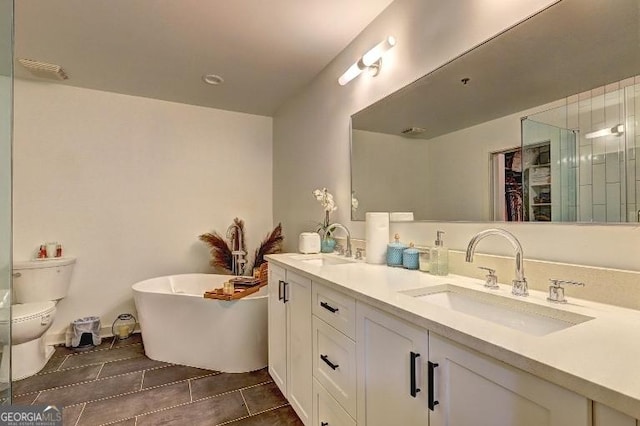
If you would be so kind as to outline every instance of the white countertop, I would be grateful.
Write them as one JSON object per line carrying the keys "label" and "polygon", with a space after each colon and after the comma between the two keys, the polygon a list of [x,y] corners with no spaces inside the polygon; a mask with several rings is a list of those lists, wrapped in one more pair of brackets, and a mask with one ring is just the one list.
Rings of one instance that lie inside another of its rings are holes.
{"label": "white countertop", "polygon": [[[526,298],[511,296],[511,286],[501,284],[499,290],[488,290],[483,285],[485,281],[451,274],[442,278],[418,271],[367,264],[361,261],[335,265],[320,266],[301,261],[305,257],[319,257],[294,253],[267,255],[269,261],[335,289],[459,343],[634,417],[640,419],[640,311],[587,301],[571,297],[566,304],[547,302],[547,292],[529,290],[530,295]],[[588,321],[542,336],[535,336],[413,298],[401,291],[435,286],[442,284],[451,284],[555,309],[595,318]]]}

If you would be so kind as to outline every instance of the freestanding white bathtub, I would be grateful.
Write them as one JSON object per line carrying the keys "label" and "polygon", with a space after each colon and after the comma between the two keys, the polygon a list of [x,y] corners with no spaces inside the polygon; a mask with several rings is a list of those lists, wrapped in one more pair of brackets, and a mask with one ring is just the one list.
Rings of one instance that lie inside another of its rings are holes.
{"label": "freestanding white bathtub", "polygon": [[197,274],[186,274],[155,278],[139,282],[132,286],[146,353],[150,359],[231,373],[253,371],[267,366],[268,343],[267,338],[267,318],[268,298],[266,285],[256,293],[236,301],[223,301],[203,298],[203,293],[220,287],[231,277],[227,275]]}

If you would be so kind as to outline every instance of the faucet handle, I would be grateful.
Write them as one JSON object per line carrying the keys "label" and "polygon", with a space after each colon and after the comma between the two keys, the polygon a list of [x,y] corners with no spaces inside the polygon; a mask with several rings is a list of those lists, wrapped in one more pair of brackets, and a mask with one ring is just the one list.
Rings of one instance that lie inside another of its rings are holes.
{"label": "faucet handle", "polygon": [[556,303],[567,303],[567,300],[564,296],[564,291],[565,289],[561,286],[564,284],[579,286],[585,286],[584,282],[579,282],[575,281],[558,279],[549,279],[550,284],[549,289],[549,295],[546,300]]}
{"label": "faucet handle", "polygon": [[356,251],[355,258],[356,260],[360,260],[363,259],[363,255],[364,249],[362,248],[357,248]]}
{"label": "faucet handle", "polygon": [[486,281],[484,285],[486,288],[495,289],[499,289],[499,285],[497,284],[498,278],[495,274],[496,271],[494,269],[486,267],[477,267],[480,269],[485,270],[489,273],[486,276]]}
{"label": "faucet handle", "polygon": [[339,255],[344,255],[345,251],[344,246],[341,244],[337,243],[335,246],[334,251],[338,252]]}

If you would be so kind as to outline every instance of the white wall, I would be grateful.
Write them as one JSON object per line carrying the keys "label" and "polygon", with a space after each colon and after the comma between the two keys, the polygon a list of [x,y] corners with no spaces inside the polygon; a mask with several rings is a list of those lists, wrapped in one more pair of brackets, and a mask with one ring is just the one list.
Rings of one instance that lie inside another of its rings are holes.
{"label": "white wall", "polygon": [[[364,222],[349,222],[350,179],[349,152],[349,116],[354,113],[425,74],[491,36],[509,27],[553,2],[549,0],[526,0],[515,2],[496,0],[470,0],[451,2],[431,0],[396,0],[378,17],[302,91],[280,108],[274,118],[274,221],[282,221],[287,235],[295,235],[305,230],[321,216],[320,208],[311,195],[311,189],[326,186],[336,195],[339,209],[335,218],[348,224],[355,236],[364,237]],[[521,241],[527,258],[640,270],[640,228],[633,226],[587,226],[552,224],[499,224],[515,233]],[[432,241],[436,228],[447,231],[447,244],[454,248],[465,248],[472,234],[489,226],[481,223],[426,223],[394,224],[391,231],[404,230],[415,243]],[[364,52],[388,35],[396,36],[399,44],[386,55],[381,73],[377,77],[361,76],[342,88],[335,80]],[[494,253],[510,254],[511,249],[496,238],[482,243],[478,250]],[[290,238],[286,248],[295,251],[294,239]]]}
{"label": "white wall", "polygon": [[198,235],[213,230],[223,233],[236,215],[245,220],[250,253],[272,227],[272,122],[270,118],[52,84],[17,80],[15,86],[14,188],[14,260],[29,259],[42,241],[57,240],[64,245],[65,254],[78,257],[68,297],[60,302],[57,318],[50,332],[58,333],[73,319],[88,315],[100,315],[103,326],[109,326],[118,313],[134,311],[131,285],[139,280],[169,274],[210,271],[208,250],[198,239]]}

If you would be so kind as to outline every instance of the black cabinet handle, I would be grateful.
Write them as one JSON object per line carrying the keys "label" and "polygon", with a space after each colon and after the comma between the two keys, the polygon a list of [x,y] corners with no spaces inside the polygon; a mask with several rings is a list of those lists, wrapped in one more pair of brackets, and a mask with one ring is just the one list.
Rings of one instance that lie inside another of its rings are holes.
{"label": "black cabinet handle", "polygon": [[339,311],[339,308],[335,308],[325,302],[322,302],[321,301],[320,306],[329,311],[333,313],[335,313]]}
{"label": "black cabinet handle", "polygon": [[410,352],[410,395],[415,398],[421,389],[417,387],[416,374],[416,360],[420,357],[420,353]]}
{"label": "black cabinet handle", "polygon": [[327,422],[321,422],[321,424],[319,425],[324,426],[329,426],[329,423]]}
{"label": "black cabinet handle", "polygon": [[334,370],[336,370],[339,366],[338,364],[334,364],[329,360],[327,355],[322,355],[321,353],[320,357],[328,366]]}
{"label": "black cabinet handle", "polygon": [[288,282],[284,282],[283,291],[283,302],[286,303],[289,301],[288,294],[288,288],[289,284]]}
{"label": "black cabinet handle", "polygon": [[278,285],[279,286],[278,291],[278,300],[283,300],[283,290],[284,282],[283,280],[279,280]]}
{"label": "black cabinet handle", "polygon": [[433,363],[429,361],[428,364],[428,408],[432,411],[434,411],[434,407],[440,403],[434,400],[434,369],[440,365],[437,363]]}

